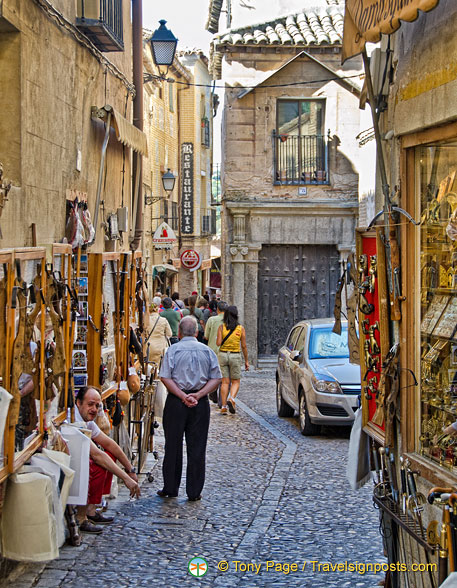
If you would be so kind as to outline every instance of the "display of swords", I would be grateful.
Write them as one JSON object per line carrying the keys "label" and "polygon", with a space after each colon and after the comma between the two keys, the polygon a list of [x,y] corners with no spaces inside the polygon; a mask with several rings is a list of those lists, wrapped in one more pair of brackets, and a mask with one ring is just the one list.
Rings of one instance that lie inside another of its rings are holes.
{"label": "display of swords", "polygon": [[[385,547],[389,563],[407,563],[412,559],[430,564],[436,560],[432,556],[439,551],[439,558],[444,557],[444,548],[447,548],[448,540],[443,541],[443,549],[436,543],[441,539],[436,532],[432,533],[425,527],[422,513],[427,502],[425,496],[417,490],[416,479],[417,472],[411,469],[411,463],[401,455],[399,459],[400,484],[398,483],[395,453],[388,447],[380,447],[372,440],[372,461],[376,474],[373,498],[376,506],[380,507],[380,515]],[[436,588],[442,581],[437,578],[431,566],[427,565],[427,572],[413,572],[408,570],[408,566],[392,573],[391,580],[392,586],[418,586],[418,580],[425,586]],[[430,502],[441,500],[441,496],[435,494]],[[450,553],[455,554],[455,550],[446,550],[446,562]],[[443,567],[444,563],[440,562],[440,573],[444,574]],[[451,494],[443,495],[448,501]],[[456,508],[456,523],[457,521],[457,503]]]}

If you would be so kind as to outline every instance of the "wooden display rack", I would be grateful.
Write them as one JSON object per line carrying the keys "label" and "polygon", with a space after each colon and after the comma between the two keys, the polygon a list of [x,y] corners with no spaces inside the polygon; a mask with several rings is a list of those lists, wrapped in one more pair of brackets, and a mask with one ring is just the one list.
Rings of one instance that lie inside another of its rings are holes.
{"label": "wooden display rack", "polygon": [[[71,264],[72,250],[71,246],[66,244],[52,244],[50,253],[43,247],[23,248],[0,250],[0,262],[6,269],[6,335],[5,339],[6,353],[6,367],[3,375],[5,388],[11,390],[12,367],[14,343],[16,336],[16,310],[12,305],[15,282],[15,263],[38,262],[40,274],[39,282],[40,296],[37,296],[36,304],[40,305],[40,319],[38,325],[41,341],[45,342],[46,322],[47,311],[45,302],[47,287],[47,268],[46,261],[48,256],[53,271],[56,261],[60,256],[60,273],[65,283],[70,284],[72,268]],[[45,432],[45,368],[45,347],[43,343],[40,347],[38,387],[39,385],[39,417],[37,433],[25,448],[19,452],[15,453],[15,442],[16,428],[7,420],[5,431],[4,445],[5,449],[4,464],[0,471],[0,485],[12,473],[16,472],[42,446]],[[64,409],[53,421],[57,424],[62,422],[66,416],[68,404],[69,370],[71,363],[71,297],[67,289],[66,298],[66,311],[64,319],[64,345],[66,353],[63,392],[65,394]]]}
{"label": "wooden display rack", "polygon": [[[64,385],[63,392],[65,396],[64,403],[64,410],[52,420],[57,425],[61,424],[67,416],[68,404],[68,391],[72,384],[70,380],[71,367],[74,336],[74,323],[72,322],[71,297],[68,287],[66,293],[66,299],[64,323],[65,361],[65,366]],[[68,244],[53,244],[52,249],[52,258],[54,268],[57,257],[60,257],[61,261],[60,266],[60,271],[68,286],[71,286],[72,274],[72,246]]]}
{"label": "wooden display rack", "polygon": [[[99,330],[103,328],[102,321],[104,294],[104,272],[111,273],[110,279],[114,282],[113,291],[115,299],[115,309],[109,309],[113,319],[113,331],[116,371],[118,379],[126,380],[128,371],[128,351],[130,320],[130,269],[129,265],[131,254],[113,252],[109,253],[88,253],[88,312],[91,319],[91,324],[87,330],[87,364],[88,384],[99,386],[103,347]],[[102,397],[105,399],[116,391],[117,387],[112,387],[104,391]],[[123,286],[123,295],[121,295],[121,286]]]}
{"label": "wooden display rack", "polygon": [[[41,268],[41,280],[40,287],[44,297],[46,290],[46,248],[20,248],[18,249],[0,251],[0,262],[6,265],[7,271],[6,340],[6,351],[5,386],[7,390],[11,389],[13,347],[15,338],[16,322],[16,313],[12,305],[12,298],[15,279],[14,274],[14,263],[26,261],[39,261]],[[0,485],[12,473],[18,470],[42,444],[44,437],[44,407],[45,385],[44,356],[44,348],[43,344],[40,348],[40,368],[39,381],[40,413],[38,433],[34,438],[21,452],[15,453],[15,437],[16,427],[7,419],[4,442],[5,464],[0,471]],[[40,329],[41,339],[44,340],[46,320],[44,298],[39,297],[40,307]]]}

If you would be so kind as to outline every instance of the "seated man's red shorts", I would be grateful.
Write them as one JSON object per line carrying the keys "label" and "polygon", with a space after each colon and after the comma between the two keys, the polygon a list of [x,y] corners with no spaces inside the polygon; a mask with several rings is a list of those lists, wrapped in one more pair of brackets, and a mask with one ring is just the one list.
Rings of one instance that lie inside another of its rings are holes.
{"label": "seated man's red shorts", "polygon": [[[96,505],[102,503],[102,496],[110,493],[113,474],[101,466],[97,464],[90,458],[89,463],[89,485],[87,503]],[[115,462],[116,458],[108,452],[105,453]]]}

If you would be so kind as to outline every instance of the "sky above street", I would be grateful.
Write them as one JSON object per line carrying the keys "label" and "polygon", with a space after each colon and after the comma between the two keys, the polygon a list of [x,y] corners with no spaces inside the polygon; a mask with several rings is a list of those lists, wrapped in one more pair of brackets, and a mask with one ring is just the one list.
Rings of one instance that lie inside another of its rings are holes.
{"label": "sky above street", "polygon": [[167,23],[166,27],[170,28],[179,41],[178,49],[182,49],[186,47],[197,48],[202,48],[207,55],[212,35],[205,30],[205,26],[208,14],[209,0],[171,0],[159,3],[152,0],[145,0],[143,3],[143,26],[152,30],[158,28],[160,19],[165,19]]}
{"label": "sky above street", "polygon": [[[209,58],[209,48],[212,36],[205,28],[208,16],[210,0],[170,0],[161,3],[151,0],[143,0],[143,26],[153,31],[159,27],[159,20],[163,19],[167,21],[167,26],[178,39],[178,51],[187,47],[202,49]],[[303,7],[305,0],[232,0],[232,29],[272,19],[280,15],[298,13]],[[214,121],[214,162],[218,163],[221,159],[220,138],[221,107],[218,116]],[[226,15],[224,11],[220,16],[219,27],[220,32],[226,28]],[[223,90],[217,90],[222,103],[223,101]],[[317,3],[322,0],[313,0]]]}
{"label": "sky above street", "polygon": [[[191,47],[201,48],[207,53],[212,35],[205,30],[209,6],[209,0],[170,0],[161,3],[151,0],[143,0],[143,21],[144,27],[154,30],[159,26],[157,22],[161,19],[167,20],[167,27],[171,29],[179,41],[178,48]],[[233,27],[238,27],[260,22],[288,13],[295,13],[301,10],[307,0],[232,0]],[[220,31],[226,28],[226,15],[222,12],[220,20]],[[314,0],[315,5],[322,0]]]}

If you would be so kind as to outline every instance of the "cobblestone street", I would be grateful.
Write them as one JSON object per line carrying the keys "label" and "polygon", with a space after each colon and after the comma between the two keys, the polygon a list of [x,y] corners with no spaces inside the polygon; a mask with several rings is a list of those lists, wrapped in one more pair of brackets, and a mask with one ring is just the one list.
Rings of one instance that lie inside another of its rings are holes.
{"label": "cobblestone street", "polygon": [[[299,433],[297,418],[280,419],[276,416],[274,370],[252,372],[243,377],[236,416],[221,416],[212,404],[206,484],[201,502],[191,503],[186,500],[183,483],[179,498],[163,500],[155,494],[161,486],[161,459],[156,465],[154,483],[144,482],[142,499],[132,502],[126,499],[125,492],[112,504],[111,513],[117,513],[115,524],[105,528],[103,536],[84,536],[84,544],[79,548],[64,547],[61,551],[61,558],[44,566],[29,566],[12,584],[18,588],[52,588],[66,584],[64,588],[130,586],[165,586],[169,588],[200,585],[204,587],[339,587],[347,586],[376,587],[382,575],[337,572],[327,573],[314,570],[311,561],[339,563],[383,561],[377,514],[371,503],[371,483],[358,492],[350,491],[345,475],[349,431],[335,428],[323,430],[322,436],[306,438]],[[199,580],[188,574],[188,561],[199,555],[208,561],[208,573]],[[265,570],[267,560],[285,564],[298,563],[298,571]],[[261,564],[260,572],[242,571],[236,562]],[[230,565],[226,572],[218,571],[217,565],[223,559]],[[162,457],[162,437],[160,432],[155,445]]]}

